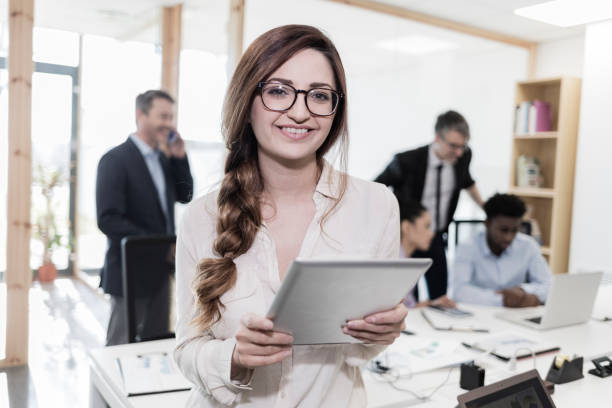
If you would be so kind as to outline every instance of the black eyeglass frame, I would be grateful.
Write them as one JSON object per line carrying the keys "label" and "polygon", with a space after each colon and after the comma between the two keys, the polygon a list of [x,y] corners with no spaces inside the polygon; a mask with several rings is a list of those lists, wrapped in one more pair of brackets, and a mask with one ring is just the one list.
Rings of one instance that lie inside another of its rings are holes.
{"label": "black eyeglass frame", "polygon": [[[313,88],[306,90],[297,89],[291,85],[279,82],[270,82],[262,81],[257,84],[258,93],[264,106],[268,109],[272,111],[279,112],[286,112],[290,110],[294,105],[297,100],[298,94],[304,94],[305,98],[304,97],[305,104],[308,110],[312,115],[317,116],[325,117],[329,116],[334,115],[338,108],[344,95],[343,93],[329,88],[325,88],[319,87]],[[265,85],[275,84],[278,85],[286,86],[294,90],[294,99],[287,109],[273,109],[267,106],[264,100],[262,91]],[[312,91],[318,89],[323,90],[331,92],[336,95],[338,101],[332,111],[328,115],[313,113],[308,104],[308,99],[306,96]]]}
{"label": "black eyeglass frame", "polygon": [[447,141],[445,137],[440,134],[439,136],[441,140],[445,143],[453,150],[460,150],[463,152],[467,151],[470,147],[468,142],[465,143],[461,145],[453,143]]}

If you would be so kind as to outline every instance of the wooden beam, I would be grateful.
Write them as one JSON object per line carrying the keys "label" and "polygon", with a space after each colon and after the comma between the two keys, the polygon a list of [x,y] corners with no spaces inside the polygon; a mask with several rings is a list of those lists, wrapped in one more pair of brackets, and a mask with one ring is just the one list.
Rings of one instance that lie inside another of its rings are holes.
{"label": "wooden beam", "polygon": [[537,48],[538,48],[536,44],[535,44],[528,48],[529,53],[528,60],[528,79],[535,79],[537,60]]}
{"label": "wooden beam", "polygon": [[537,44],[530,41],[489,30],[479,28],[455,21],[443,19],[438,17],[414,11],[393,5],[367,0],[328,0],[334,2],[344,4],[403,18],[434,26],[490,40],[528,49]]}
{"label": "wooden beam", "polygon": [[232,76],[234,71],[242,55],[243,49],[244,25],[244,18],[245,0],[230,0],[230,8],[228,28],[228,58],[227,63],[228,81]]}
{"label": "wooden beam", "polygon": [[32,272],[29,264],[30,252],[31,221],[30,216],[31,196],[31,89],[33,68],[32,51],[34,0],[10,0],[9,4],[8,103],[8,174],[7,219],[7,262],[6,280],[7,288],[7,325],[6,358],[0,362],[0,366],[26,365],[28,361],[28,299],[32,276]]}
{"label": "wooden beam", "polygon": [[170,7],[164,7],[162,13],[162,73],[161,88],[169,93],[178,102],[179,70],[179,65],[181,46],[182,20],[182,4],[178,4]]}

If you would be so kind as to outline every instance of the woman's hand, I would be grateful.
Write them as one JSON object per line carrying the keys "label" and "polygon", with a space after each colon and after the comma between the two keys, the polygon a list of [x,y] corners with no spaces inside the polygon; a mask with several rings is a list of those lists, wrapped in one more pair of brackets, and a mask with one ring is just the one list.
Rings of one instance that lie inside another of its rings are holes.
{"label": "woman's hand", "polygon": [[367,316],[363,319],[349,321],[343,329],[344,333],[364,342],[372,344],[391,344],[401,333],[405,328],[405,319],[409,310],[401,303],[392,309]]}
{"label": "woman's hand", "polygon": [[251,369],[256,367],[274,364],[282,360],[291,355],[292,351],[293,338],[291,335],[273,330],[273,322],[269,319],[250,313],[243,316],[241,320],[241,326],[236,335],[236,345],[232,357],[232,379],[242,377],[246,369]]}

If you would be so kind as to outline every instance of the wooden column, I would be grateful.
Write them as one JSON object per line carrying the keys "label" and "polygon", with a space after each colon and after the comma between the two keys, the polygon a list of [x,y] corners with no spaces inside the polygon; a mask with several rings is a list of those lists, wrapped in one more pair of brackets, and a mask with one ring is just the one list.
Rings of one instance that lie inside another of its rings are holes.
{"label": "wooden column", "polygon": [[230,9],[228,27],[228,56],[227,65],[228,81],[230,80],[237,65],[242,55],[243,49],[244,23],[244,16],[245,0],[230,0]]}
{"label": "wooden column", "polygon": [[178,4],[170,7],[164,7],[162,13],[162,73],[161,88],[166,91],[178,101],[179,71],[179,64],[181,45],[182,21],[182,4]]}
{"label": "wooden column", "polygon": [[6,358],[0,362],[0,366],[23,365],[28,363],[28,298],[32,277],[32,272],[29,264],[31,224],[30,218],[31,198],[31,88],[33,68],[32,55],[33,15],[34,0],[9,0],[9,43],[8,66],[9,79],[8,90],[8,184],[7,207],[7,267],[6,275],[7,293],[7,325]]}
{"label": "wooden column", "polygon": [[536,44],[534,44],[529,47],[528,52],[529,50],[528,61],[528,79],[535,79],[536,68],[537,64],[537,50],[538,48]]}

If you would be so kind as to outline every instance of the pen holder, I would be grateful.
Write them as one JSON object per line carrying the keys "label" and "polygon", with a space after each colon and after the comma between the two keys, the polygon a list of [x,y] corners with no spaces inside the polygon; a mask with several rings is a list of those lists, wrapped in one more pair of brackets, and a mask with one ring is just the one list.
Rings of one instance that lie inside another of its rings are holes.
{"label": "pen holder", "polygon": [[570,361],[564,360],[560,368],[555,365],[555,360],[554,358],[547,375],[546,380],[556,384],[562,384],[583,378],[583,357],[578,357]]}

